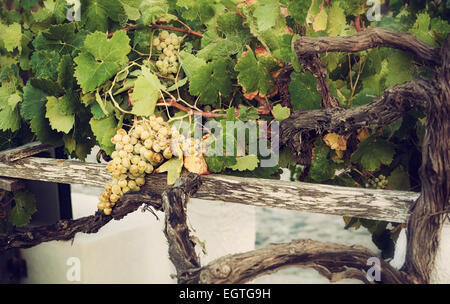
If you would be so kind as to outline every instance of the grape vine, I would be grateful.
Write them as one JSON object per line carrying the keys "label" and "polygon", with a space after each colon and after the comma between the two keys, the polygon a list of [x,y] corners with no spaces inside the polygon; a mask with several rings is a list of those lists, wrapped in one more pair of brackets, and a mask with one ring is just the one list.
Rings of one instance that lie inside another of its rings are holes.
{"label": "grape vine", "polygon": [[[84,160],[96,144],[113,159],[107,165],[113,179],[100,197],[98,208],[108,215],[123,193],[137,190],[145,183],[144,174],[168,171],[169,183],[177,179],[183,167],[191,172],[232,174],[265,178],[279,178],[281,168],[289,168],[293,180],[349,186],[418,191],[420,187],[418,172],[425,122],[424,113],[413,109],[392,124],[382,127],[369,126],[348,134],[328,133],[312,140],[300,163],[287,148],[281,147],[279,164],[271,167],[261,166],[262,156],[258,150],[255,155],[182,155],[192,150],[206,151],[204,145],[215,147],[219,141],[230,143],[235,151],[249,152],[249,146],[239,147],[237,138],[205,136],[202,142],[190,142],[185,138],[173,144],[178,135],[175,127],[178,122],[186,122],[192,130],[213,120],[224,127],[229,122],[265,122],[282,121],[295,111],[321,109],[325,91],[317,89],[325,83],[337,107],[352,108],[367,104],[391,86],[420,77],[431,78],[435,72],[403,51],[381,48],[354,53],[324,53],[318,58],[325,68],[325,73],[319,73],[297,58],[292,44],[301,36],[348,36],[372,27],[378,27],[411,33],[431,46],[440,46],[450,31],[448,21],[449,1],[382,1],[382,17],[377,21],[370,21],[366,15],[369,8],[365,0],[312,0],[213,0],[83,0],[73,7],[64,0],[0,1],[0,149],[10,148],[35,140],[63,147],[68,156]],[[392,254],[393,242],[400,229],[389,229],[387,223],[345,218],[346,227],[366,226],[373,234],[375,242],[389,258]],[[26,225],[34,212],[32,199],[27,195],[14,194],[22,198],[14,204],[27,204],[30,208],[15,209],[15,216],[0,218],[0,232],[6,233],[16,226]],[[194,115],[202,116],[201,121],[192,119]],[[70,19],[68,10],[76,11]]]}

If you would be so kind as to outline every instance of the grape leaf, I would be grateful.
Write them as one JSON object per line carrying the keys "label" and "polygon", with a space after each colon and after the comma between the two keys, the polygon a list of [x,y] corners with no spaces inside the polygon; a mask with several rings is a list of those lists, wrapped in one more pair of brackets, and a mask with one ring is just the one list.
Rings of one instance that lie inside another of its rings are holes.
{"label": "grape leaf", "polygon": [[185,9],[181,15],[187,20],[192,21],[199,19],[203,22],[207,22],[209,20],[215,15],[214,2],[207,0],[177,0],[176,5]]}
{"label": "grape leaf", "polygon": [[32,78],[30,81],[31,85],[36,88],[41,90],[49,94],[49,95],[58,96],[63,95],[64,91],[58,83],[47,79],[36,78]]}
{"label": "grape leaf", "polygon": [[14,23],[9,25],[5,25],[2,23],[0,23],[0,46],[4,45],[2,46],[9,52],[13,52],[14,48],[18,48],[19,52],[19,54],[22,50],[22,46],[21,42],[22,36],[22,32],[21,25],[18,23]]}
{"label": "grape leaf", "polygon": [[417,15],[417,18],[415,23],[409,32],[413,34],[421,40],[431,45],[435,46],[436,44],[435,40],[430,29],[431,18],[430,17],[427,13],[422,13]]}
{"label": "grape leaf", "polygon": [[135,83],[133,92],[130,96],[134,103],[132,111],[133,114],[141,116],[147,116],[153,114],[158,98],[161,98],[161,91],[160,91],[163,87],[160,82],[157,76],[152,73],[147,69],[143,69],[141,75],[137,79]]}
{"label": "grape leaf", "polygon": [[163,18],[168,19],[167,16],[169,8],[168,2],[165,0],[143,0],[139,8],[141,15],[140,21],[144,24],[152,24],[156,22],[159,18]]}
{"label": "grape leaf", "polygon": [[71,57],[72,56],[65,54],[67,55],[63,55],[57,69],[58,73],[58,81],[61,86],[66,89],[72,89],[74,85],[75,80],[73,75],[74,71],[73,66],[73,61]]}
{"label": "grape leaf", "polygon": [[199,69],[205,66],[206,66],[206,62],[204,59],[196,57],[197,56],[188,53],[184,51],[183,51],[179,53],[183,70],[188,78],[189,79],[191,79],[196,74]]}
{"label": "grape leaf", "polygon": [[67,134],[73,127],[75,122],[75,118],[74,114],[67,114],[67,104],[69,101],[69,99],[64,97],[59,99],[53,96],[49,96],[51,97],[47,97],[46,109],[46,113],[45,117],[49,119],[51,127],[56,130]]}
{"label": "grape leaf", "polygon": [[306,15],[307,17],[310,1],[306,0],[289,0],[288,3],[287,9],[291,16],[297,24],[305,24],[306,22]]}
{"label": "grape leaf", "polygon": [[401,165],[394,170],[393,170],[388,178],[388,187],[394,190],[403,190],[407,191],[411,188],[409,180],[409,176],[408,172],[404,170],[405,169]]}
{"label": "grape leaf", "polygon": [[100,32],[91,33],[87,36],[84,43],[84,51],[79,54],[74,60],[77,64],[75,71],[75,76],[84,92],[91,92],[117,73],[122,65],[128,61],[127,54],[130,52],[131,48],[129,44],[130,40],[125,31],[118,31],[113,35],[111,39],[107,39],[107,35]]}
{"label": "grape leaf", "polygon": [[343,151],[347,150],[347,142],[344,136],[334,133],[329,133],[325,135],[323,139],[324,141],[331,149],[336,150]]}
{"label": "grape leaf", "polygon": [[115,147],[111,142],[112,136],[116,133],[117,129],[117,122],[114,116],[111,115],[101,119],[96,119],[92,118],[89,123],[90,123],[92,131],[96,138],[98,143],[102,149],[110,155],[114,151]]}
{"label": "grape leaf", "polygon": [[257,167],[258,167],[259,159],[254,155],[245,155],[247,156],[237,157],[236,160],[236,164],[227,167],[233,170],[243,171],[247,170],[252,171]]}
{"label": "grape leaf", "polygon": [[81,23],[87,30],[92,31],[99,31],[106,32],[108,29],[108,19],[124,24],[127,20],[127,16],[123,7],[120,1],[98,0],[81,0]]}
{"label": "grape leaf", "polygon": [[15,106],[13,107],[9,104],[9,100],[14,93],[15,95],[15,91],[14,87],[10,87],[4,84],[0,88],[0,130],[7,131],[5,130],[17,131],[20,127],[20,117],[19,110]]}
{"label": "grape leaf", "polygon": [[330,149],[319,137],[315,142],[309,175],[314,181],[319,182],[323,182],[333,178],[335,174],[335,166],[331,160],[329,159]]}
{"label": "grape leaf", "polygon": [[365,170],[373,171],[379,169],[381,164],[388,165],[392,162],[395,152],[393,144],[381,138],[375,136],[371,136],[365,140],[360,143],[357,151],[353,153],[350,160],[354,163],[360,162]]}
{"label": "grape leaf", "polygon": [[375,92],[371,89],[370,88],[368,89],[364,89],[360,92],[352,99],[352,103],[351,106],[354,107],[355,107],[367,104],[371,102],[376,96]]}
{"label": "grape leaf", "polygon": [[236,164],[237,162],[235,157],[229,156],[205,156],[205,159],[207,163],[209,171],[217,173],[222,171],[226,169],[224,168],[230,167]]}
{"label": "grape leaf", "polygon": [[166,172],[168,173],[167,178],[167,184],[170,185],[174,184],[176,180],[180,177],[182,168],[183,166],[183,159],[179,158],[173,158],[165,162],[159,167],[154,171],[157,173],[161,173]]}
{"label": "grape leaf", "polygon": [[289,90],[291,98],[291,103],[294,110],[299,110],[306,109],[304,110],[320,109],[321,105],[321,97],[316,88],[317,82],[313,75],[309,71],[302,73],[291,73],[291,81],[289,85]]}
{"label": "grape leaf", "polygon": [[387,63],[386,83],[384,84],[388,87],[391,87],[397,84],[405,82],[413,79],[413,71],[414,67],[412,63],[412,57],[401,51],[396,50],[391,52],[386,59]]}
{"label": "grape leaf", "polygon": [[31,66],[36,78],[48,79],[53,81],[57,81],[57,73],[58,65],[60,60],[60,56],[57,52],[53,51],[47,51],[41,50],[43,51],[35,51],[32,56],[30,62]]}
{"label": "grape leaf", "polygon": [[272,114],[277,121],[281,121],[289,117],[290,115],[290,110],[288,107],[284,107],[279,104],[278,104],[271,110]]}
{"label": "grape leaf", "polygon": [[343,9],[342,9],[340,5],[342,3],[339,1],[334,1],[328,13],[328,19],[327,30],[328,36],[337,36],[344,35],[348,27],[345,14]]}
{"label": "grape leaf", "polygon": [[319,14],[316,15],[312,24],[314,31],[316,31],[317,32],[326,30],[327,26],[328,19],[328,15],[324,7],[322,7],[319,13]]}
{"label": "grape leaf", "polygon": [[278,69],[278,65],[273,57],[264,55],[256,56],[250,48],[246,53],[243,53],[236,64],[235,69],[238,73],[238,82],[244,89],[246,93],[258,92],[263,95],[266,95],[273,92],[274,86],[273,78],[271,73]]}
{"label": "grape leaf", "polygon": [[36,206],[36,200],[33,194],[29,192],[23,191],[19,191],[14,193],[14,197],[15,205],[9,212],[8,217],[8,221],[15,226],[20,227],[27,225],[30,221],[33,214],[37,211]]}
{"label": "grape leaf", "polygon": [[189,91],[192,95],[201,96],[199,100],[200,104],[215,104],[218,98],[222,96],[226,97],[231,95],[232,89],[232,84],[228,73],[229,61],[226,59],[217,59],[199,68],[190,80],[189,87]]}
{"label": "grape leaf", "polygon": [[252,15],[256,18],[257,26],[260,31],[264,31],[276,25],[277,19],[282,18],[279,5],[277,1],[269,0],[259,0],[256,5],[257,5]]}

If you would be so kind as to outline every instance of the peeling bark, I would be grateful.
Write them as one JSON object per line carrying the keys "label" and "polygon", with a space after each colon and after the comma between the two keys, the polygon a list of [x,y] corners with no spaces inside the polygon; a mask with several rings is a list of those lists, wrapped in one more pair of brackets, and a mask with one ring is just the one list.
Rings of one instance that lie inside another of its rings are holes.
{"label": "peeling bark", "polygon": [[334,132],[340,134],[348,134],[357,130],[363,127],[372,126],[383,126],[393,122],[411,109],[417,107],[424,107],[429,104],[432,97],[438,91],[435,82],[430,80],[416,80],[400,84],[386,90],[383,96],[366,105],[349,109],[336,108],[319,110],[303,111],[296,111],[289,118],[282,121],[280,127],[280,144],[288,146],[291,150],[296,152],[296,158],[302,164],[309,164],[312,145],[311,144],[317,136],[321,135],[325,132]]}
{"label": "peeling bark", "polygon": [[328,52],[357,52],[378,47],[387,47],[402,50],[411,53],[416,59],[421,60],[425,63],[432,66],[439,66],[441,63],[441,57],[440,50],[425,43],[411,34],[393,31],[381,28],[372,28],[360,32],[353,36],[341,37],[320,37],[316,38],[306,37],[300,37],[293,45],[298,56],[302,56],[314,54],[318,54]]}
{"label": "peeling bark", "polygon": [[442,227],[444,223],[445,213],[449,213],[450,205],[449,201],[450,195],[450,93],[450,37],[442,49],[442,56],[443,62],[441,70],[437,77],[437,83],[440,90],[435,94],[430,96],[431,100],[426,106],[427,119],[426,124],[426,131],[422,151],[422,165],[420,169],[420,174],[422,186],[421,195],[414,207],[408,225],[408,243],[405,269],[416,283],[428,283],[434,266],[435,258],[439,244]]}

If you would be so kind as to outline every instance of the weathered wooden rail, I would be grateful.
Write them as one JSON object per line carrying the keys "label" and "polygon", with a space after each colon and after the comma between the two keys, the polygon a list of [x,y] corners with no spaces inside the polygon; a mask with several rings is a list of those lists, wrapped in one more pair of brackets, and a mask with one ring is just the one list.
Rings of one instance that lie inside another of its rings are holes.
{"label": "weathered wooden rail", "polygon": [[[412,204],[417,200],[419,193],[412,192],[355,188],[297,182],[251,178],[246,178],[222,175],[207,175],[202,177],[203,182],[201,187],[193,197],[208,200],[217,200],[256,206],[279,208],[317,213],[350,216],[403,223],[407,222]],[[74,160],[62,160],[50,158],[32,157],[28,157],[12,162],[0,161],[0,176],[13,178],[72,184],[79,184],[102,187],[112,179],[105,169],[105,164],[87,163]],[[148,186],[154,193],[162,194],[167,187],[165,174],[153,174],[148,177]]]}

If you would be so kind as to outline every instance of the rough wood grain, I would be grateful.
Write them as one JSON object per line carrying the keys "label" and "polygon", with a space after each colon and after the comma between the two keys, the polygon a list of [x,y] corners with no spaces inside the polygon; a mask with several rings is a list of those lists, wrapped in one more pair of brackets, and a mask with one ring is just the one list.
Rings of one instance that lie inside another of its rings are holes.
{"label": "rough wood grain", "polygon": [[128,214],[137,210],[144,203],[157,209],[160,209],[160,196],[150,193],[127,193],[118,201],[111,215],[107,216],[101,211],[97,211],[94,215],[72,220],[61,220],[54,224],[36,227],[29,227],[18,229],[4,237],[0,237],[0,253],[13,248],[28,248],[39,244],[45,242],[56,240],[69,240],[74,238],[76,233],[80,232],[85,233],[96,233],[102,227],[111,221],[112,219],[119,220]]}
{"label": "rough wood grain", "polygon": [[25,188],[25,184],[23,180],[11,178],[0,177],[0,189],[3,190],[11,192],[23,189]]}
{"label": "rough wood grain", "polygon": [[[217,284],[237,284],[246,283],[260,276],[269,274],[284,268],[293,266],[316,269],[320,273],[333,282],[347,278],[352,278],[368,282],[366,273],[372,265],[367,265],[368,259],[375,256],[373,252],[361,246],[348,246],[337,244],[320,242],[311,240],[297,240],[287,243],[271,244],[264,248],[242,253],[224,256],[213,261],[199,269],[192,269],[181,274],[180,281],[184,283]],[[381,281],[373,283],[385,283],[389,284],[410,283],[405,275],[381,259]]]}
{"label": "rough wood grain", "polygon": [[439,48],[435,48],[425,43],[413,35],[381,28],[371,28],[351,36],[345,37],[301,37],[294,42],[294,48],[298,56],[303,56],[309,54],[316,54],[328,52],[357,52],[378,47],[389,47],[405,51],[413,54],[416,60],[421,60],[430,65],[441,65],[441,56]]}
{"label": "rough wood grain", "polygon": [[[418,197],[418,193],[411,192],[354,188],[296,182],[217,175],[202,176],[202,186],[192,197],[209,200],[218,200],[255,206],[279,208],[317,213],[351,216],[397,222],[406,222],[409,215],[409,208]],[[70,184],[81,184],[102,187],[112,179],[106,171],[104,164],[86,163],[73,160],[58,160],[47,158],[30,157],[11,164],[0,163],[0,172],[4,176]],[[147,177],[147,182],[143,189],[148,192],[162,194],[167,187],[165,174],[153,174]]]}
{"label": "rough wood grain", "polygon": [[0,161],[4,161],[11,162],[34,155],[42,152],[47,151],[53,147],[47,144],[43,144],[37,141],[38,142],[32,142],[21,146],[6,150],[0,152]]}
{"label": "rough wood grain", "polygon": [[414,207],[408,226],[408,242],[405,269],[418,283],[428,283],[434,266],[435,257],[439,246],[441,231],[445,218],[450,209],[450,131],[450,37],[442,48],[442,65],[441,70],[436,79],[439,89],[434,95],[430,96],[431,101],[427,103],[426,110],[427,115],[425,136],[422,148],[422,165],[420,169],[420,174],[422,186],[421,195]]}
{"label": "rough wood grain", "polygon": [[195,250],[195,243],[191,240],[189,228],[186,223],[187,213],[187,204],[189,197],[196,192],[201,185],[201,179],[199,175],[191,173],[178,179],[174,185],[166,190],[162,195],[162,205],[165,215],[165,220],[164,233],[168,241],[169,247],[169,257],[176,268],[178,276],[186,270],[200,267],[200,261]]}
{"label": "rough wood grain", "polygon": [[437,93],[436,83],[431,80],[416,80],[394,86],[388,89],[384,92],[383,96],[366,105],[348,109],[335,108],[319,110],[303,111],[296,111],[288,118],[282,121],[280,125],[280,143],[287,146],[293,151],[295,151],[296,157],[301,164],[308,165],[311,159],[311,153],[312,143],[316,137],[327,132],[334,132],[340,134],[347,134],[355,131],[363,127],[372,126],[383,126],[393,122],[411,109],[417,107],[425,107],[430,101],[431,96]]}

